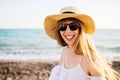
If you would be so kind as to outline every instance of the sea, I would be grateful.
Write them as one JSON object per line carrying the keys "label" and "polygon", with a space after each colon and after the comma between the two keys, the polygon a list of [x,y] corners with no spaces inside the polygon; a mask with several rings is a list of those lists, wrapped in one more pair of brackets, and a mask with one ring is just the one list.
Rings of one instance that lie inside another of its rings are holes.
{"label": "sea", "polygon": [[[62,51],[62,47],[57,44],[56,40],[54,40],[47,36],[44,30],[45,29],[0,29],[0,60],[59,60]],[[95,33],[95,34],[90,35],[90,36],[94,43],[99,53],[103,55],[106,59],[113,60],[119,60],[120,62],[120,29],[97,29]]]}

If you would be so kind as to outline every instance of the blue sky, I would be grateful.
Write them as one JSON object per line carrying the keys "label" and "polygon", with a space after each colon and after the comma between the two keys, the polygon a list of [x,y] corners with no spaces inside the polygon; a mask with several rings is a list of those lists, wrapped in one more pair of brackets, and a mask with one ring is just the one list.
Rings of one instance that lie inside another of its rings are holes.
{"label": "blue sky", "polygon": [[83,14],[86,14],[91,16],[94,20],[97,29],[98,28],[113,28],[111,29],[119,28],[120,30],[120,0],[0,0],[0,28],[43,28],[44,24],[43,26],[44,19],[47,15],[54,14],[58,14],[60,9],[67,6],[75,6],[81,10],[79,11]]}

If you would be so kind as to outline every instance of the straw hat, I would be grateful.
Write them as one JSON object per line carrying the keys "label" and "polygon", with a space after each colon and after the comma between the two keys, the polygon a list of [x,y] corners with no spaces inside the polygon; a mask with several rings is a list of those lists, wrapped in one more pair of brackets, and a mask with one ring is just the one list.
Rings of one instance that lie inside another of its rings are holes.
{"label": "straw hat", "polygon": [[47,16],[44,21],[44,27],[47,34],[49,36],[52,38],[56,39],[57,37],[58,32],[57,34],[58,30],[57,32],[57,27],[55,26],[58,21],[64,18],[70,18],[68,17],[73,18],[75,18],[81,21],[83,24],[85,28],[85,32],[89,34],[93,34],[95,31],[95,27],[94,22],[90,16],[84,14],[80,14],[79,9],[75,8],[77,7],[69,6],[71,7],[66,7],[61,9],[60,12],[60,14],[50,15]]}

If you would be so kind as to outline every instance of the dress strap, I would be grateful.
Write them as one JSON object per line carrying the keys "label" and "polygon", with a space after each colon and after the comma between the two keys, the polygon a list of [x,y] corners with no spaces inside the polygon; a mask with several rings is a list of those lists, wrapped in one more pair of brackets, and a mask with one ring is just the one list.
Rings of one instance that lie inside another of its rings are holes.
{"label": "dress strap", "polygon": [[82,61],[83,57],[81,54],[79,64],[82,65]]}
{"label": "dress strap", "polygon": [[64,58],[66,47],[64,47],[62,53],[62,65],[64,65]]}

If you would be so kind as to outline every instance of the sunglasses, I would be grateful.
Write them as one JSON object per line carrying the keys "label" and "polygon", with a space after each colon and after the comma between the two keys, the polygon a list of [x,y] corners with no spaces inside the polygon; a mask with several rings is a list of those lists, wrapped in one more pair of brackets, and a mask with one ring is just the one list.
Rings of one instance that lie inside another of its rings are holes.
{"label": "sunglasses", "polygon": [[70,30],[73,31],[77,30],[80,26],[78,26],[78,25],[74,23],[69,23],[71,24],[64,24],[60,26],[58,26],[58,30],[61,31],[65,31],[67,29],[67,25],[69,25]]}

